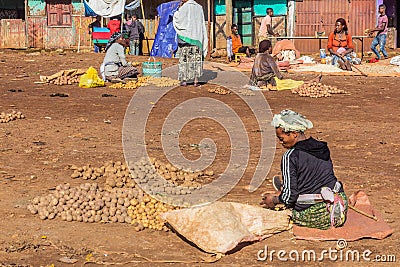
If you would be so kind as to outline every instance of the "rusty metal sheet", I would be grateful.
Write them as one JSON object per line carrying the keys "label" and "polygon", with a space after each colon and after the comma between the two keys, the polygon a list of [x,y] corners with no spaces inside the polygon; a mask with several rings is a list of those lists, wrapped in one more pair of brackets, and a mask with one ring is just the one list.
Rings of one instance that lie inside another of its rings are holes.
{"label": "rusty metal sheet", "polygon": [[[376,12],[375,1],[371,0],[354,0],[350,1],[346,0],[307,0],[309,1],[296,2],[296,10],[295,33],[296,36],[314,36],[316,31],[321,32],[325,32],[326,36],[335,29],[334,25],[337,18],[344,18],[348,23],[349,33],[353,36],[359,36],[364,35],[364,29],[374,27]],[[314,53],[318,52],[319,44],[319,40],[296,40],[295,43],[297,49],[304,53]],[[365,39],[364,46],[364,51],[368,51],[371,40]],[[356,50],[361,52],[360,42],[356,42]],[[326,47],[327,43],[327,40],[322,40],[322,47]]]}
{"label": "rusty metal sheet", "polygon": [[0,47],[3,48],[25,48],[26,46],[26,41],[25,24],[22,20],[18,19],[2,19],[4,20],[0,20],[0,28],[1,26],[0,35]]}
{"label": "rusty metal sheet", "polygon": [[45,48],[45,41],[44,39],[47,27],[47,21],[46,17],[29,17],[27,21],[28,21],[28,46],[34,48]]}
{"label": "rusty metal sheet", "polygon": [[92,22],[92,18],[88,17],[73,16],[72,19],[73,43],[72,41],[72,46],[78,46],[79,40],[80,37],[80,46],[83,47],[90,47],[91,45],[91,37],[88,32],[88,27],[91,22]]}
{"label": "rusty metal sheet", "polygon": [[73,32],[72,27],[47,27],[46,35],[45,40],[45,48],[53,49],[56,48],[70,48],[73,44]]}

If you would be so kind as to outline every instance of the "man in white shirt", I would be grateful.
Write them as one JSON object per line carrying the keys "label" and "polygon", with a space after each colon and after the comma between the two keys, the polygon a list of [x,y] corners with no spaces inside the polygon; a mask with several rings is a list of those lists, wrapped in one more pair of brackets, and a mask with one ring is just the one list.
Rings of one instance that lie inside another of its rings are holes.
{"label": "man in white shirt", "polygon": [[260,41],[268,39],[268,36],[275,36],[275,37],[279,36],[279,34],[273,32],[272,23],[272,18],[274,15],[273,9],[271,8],[267,8],[266,12],[267,14],[263,19],[260,27],[258,36],[259,38],[259,43]]}

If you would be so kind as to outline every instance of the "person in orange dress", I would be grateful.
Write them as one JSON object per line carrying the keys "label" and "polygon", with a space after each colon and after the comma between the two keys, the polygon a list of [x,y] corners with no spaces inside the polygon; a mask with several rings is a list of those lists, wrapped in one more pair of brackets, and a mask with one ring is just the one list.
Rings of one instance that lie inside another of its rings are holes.
{"label": "person in orange dress", "polygon": [[235,24],[233,24],[231,28],[232,32],[232,34],[227,38],[231,38],[232,42],[232,51],[233,55],[232,56],[237,53],[245,53],[247,57],[250,57],[250,50],[248,46],[243,46],[240,35],[238,33],[238,26]]}
{"label": "person in orange dress", "polygon": [[338,18],[335,23],[335,31],[331,32],[328,38],[328,43],[327,48],[333,58],[331,63],[334,65],[338,65],[342,69],[347,70],[351,70],[351,54],[354,48],[351,35],[348,33],[348,29],[346,21],[342,18]]}

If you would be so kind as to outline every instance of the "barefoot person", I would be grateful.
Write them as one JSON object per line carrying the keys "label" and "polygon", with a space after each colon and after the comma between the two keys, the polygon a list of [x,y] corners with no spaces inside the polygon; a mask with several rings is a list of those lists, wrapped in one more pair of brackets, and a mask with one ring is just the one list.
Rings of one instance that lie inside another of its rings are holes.
{"label": "barefoot person", "polygon": [[186,86],[188,80],[194,80],[194,85],[198,86],[198,79],[203,73],[203,59],[207,56],[208,42],[207,32],[205,24],[204,13],[202,6],[197,3],[193,0],[182,0],[177,11],[173,14],[173,25],[176,31],[178,38],[179,61],[178,70],[178,78],[181,82],[181,86]]}
{"label": "barefoot person", "polygon": [[342,226],[346,219],[348,201],[341,184],[334,175],[333,166],[330,156],[330,152],[326,143],[316,140],[311,137],[307,138],[304,132],[313,127],[312,122],[307,119],[302,115],[290,110],[284,110],[279,114],[275,115],[271,124],[275,127],[277,136],[281,145],[285,148],[288,149],[282,158],[281,165],[283,180],[282,188],[277,189],[281,191],[277,195],[267,194],[263,196],[263,200],[260,204],[268,208],[274,208],[277,204],[282,203],[288,208],[293,209],[292,214],[293,222],[298,225],[312,228],[325,229]]}
{"label": "barefoot person", "polygon": [[347,22],[342,18],[338,18],[335,23],[335,31],[331,32],[328,38],[328,43],[327,48],[333,58],[332,63],[334,65],[338,65],[341,69],[351,71],[351,52],[353,52],[354,47],[352,42],[352,38],[348,31]]}

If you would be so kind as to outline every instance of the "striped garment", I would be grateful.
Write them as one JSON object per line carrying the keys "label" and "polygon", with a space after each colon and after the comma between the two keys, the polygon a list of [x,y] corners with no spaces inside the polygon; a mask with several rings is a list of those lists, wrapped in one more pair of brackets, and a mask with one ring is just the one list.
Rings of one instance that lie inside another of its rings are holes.
{"label": "striped garment", "polygon": [[290,172],[290,165],[289,163],[290,159],[290,155],[293,153],[294,149],[292,148],[285,152],[282,159],[282,167],[283,185],[283,189],[281,195],[281,200],[287,205],[291,204],[289,202],[291,194],[291,190],[290,181],[291,177]]}

